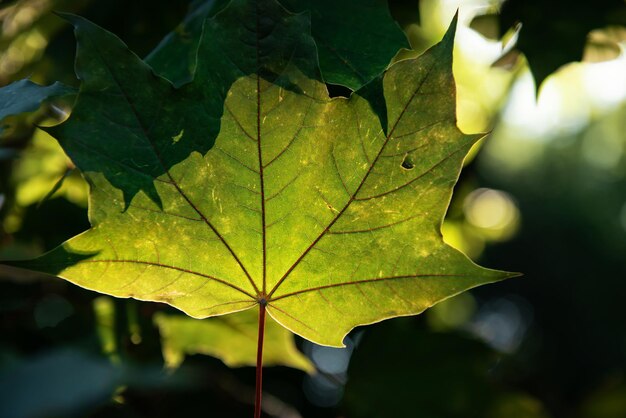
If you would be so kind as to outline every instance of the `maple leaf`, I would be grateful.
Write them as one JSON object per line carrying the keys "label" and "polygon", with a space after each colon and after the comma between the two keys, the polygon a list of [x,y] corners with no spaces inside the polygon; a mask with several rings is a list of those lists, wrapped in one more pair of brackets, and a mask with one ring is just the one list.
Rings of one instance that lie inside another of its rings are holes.
{"label": "maple leaf", "polygon": [[115,296],[165,302],[199,319],[260,306],[286,328],[316,343],[341,347],[344,336],[356,326],[398,316],[418,314],[439,301],[478,285],[504,279],[512,274],[481,268],[442,241],[440,226],[466,154],[481,135],[465,135],[456,128],[452,51],[456,23],[452,24],[442,42],[417,59],[397,62],[378,80],[346,98],[330,98],[321,77],[308,14],[291,15],[273,0],[235,1],[204,24],[194,81],[177,88],[155,72],[113,35],[78,17],[67,17],[75,26],[78,43],[76,69],[82,85],[70,119],[57,127],[49,128],[90,184],[90,229],[37,259],[11,264],[59,276],[84,287]]}
{"label": "maple leaf", "polygon": [[581,60],[586,39],[590,36],[590,31],[610,25],[626,25],[626,3],[622,0],[602,0],[594,2],[592,7],[589,3],[564,0],[551,1],[547,3],[539,0],[512,0],[503,3],[498,18],[501,27],[504,31],[520,22],[523,26],[515,46],[528,58],[528,65],[535,79],[537,92],[544,80],[551,74],[567,63]]}
{"label": "maple leaf", "polygon": [[[48,86],[41,86],[26,79],[22,79],[0,88],[0,102],[2,105],[0,109],[0,122],[5,124],[6,120],[21,114],[36,111],[44,103],[50,100],[58,97],[69,96],[75,93],[73,89],[58,82],[56,82]],[[0,134],[3,134],[4,126],[0,126]]]}
{"label": "maple leaf", "polygon": [[[408,48],[409,44],[403,32],[391,17],[386,3],[378,0],[344,0],[340,2],[333,0],[286,0],[281,3],[292,12],[310,12],[312,21],[311,35],[317,45],[321,72],[325,82],[346,86],[353,90],[360,88],[376,77],[383,71],[400,48]],[[207,17],[213,16],[225,7],[224,1],[206,0],[195,6],[176,30],[166,36],[163,40],[149,55],[145,60],[157,72],[170,80],[176,85],[182,84],[192,79],[193,71],[197,61],[196,50],[202,34],[203,24]],[[346,13],[346,10],[358,10],[358,13]]]}
{"label": "maple leaf", "polygon": [[[168,368],[177,368],[184,359],[185,355],[202,354],[210,355],[220,359],[230,367],[252,366],[256,365],[257,347],[257,315],[252,309],[233,314],[204,320],[198,320],[181,315],[156,314],[154,320],[159,329],[161,336],[163,356]],[[312,374],[316,370],[309,359],[296,348],[292,334],[274,321],[268,320],[265,326],[265,345],[263,351],[263,366],[285,366],[299,369]]]}

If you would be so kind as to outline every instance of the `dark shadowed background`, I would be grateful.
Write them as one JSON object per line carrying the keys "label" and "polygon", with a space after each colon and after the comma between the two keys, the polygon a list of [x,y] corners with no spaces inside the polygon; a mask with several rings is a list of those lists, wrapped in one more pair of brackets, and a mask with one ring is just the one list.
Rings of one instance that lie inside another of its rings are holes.
{"label": "dark shadowed background", "polygon": [[[396,319],[356,330],[348,337],[346,349],[330,349],[297,339],[296,344],[314,363],[319,372],[314,375],[283,367],[265,369],[265,413],[274,417],[421,418],[626,418],[626,183],[626,3],[621,0],[591,2],[466,0],[392,0],[391,13],[405,31],[414,51],[400,52],[398,59],[417,55],[440,39],[457,7],[461,8],[455,55],[459,126],[466,132],[490,132],[465,167],[443,229],[445,240],[484,266],[522,272],[525,276],[480,288],[444,302],[419,317]],[[0,269],[0,418],[62,417],[244,417],[252,415],[254,367],[230,368],[217,359],[200,355],[188,356],[177,372],[165,373],[159,332],[152,321],[154,313],[173,310],[163,305],[107,298],[59,280]],[[41,254],[87,228],[86,186],[52,139],[32,125],[63,119],[63,109],[46,109],[19,119],[16,127],[0,136],[0,259]],[[69,25],[50,12],[54,10],[76,12],[120,36],[138,56],[146,56],[185,16],[190,3],[163,1],[20,0],[0,2],[0,86],[25,77],[44,85],[58,80],[77,87],[73,69],[75,42]]]}

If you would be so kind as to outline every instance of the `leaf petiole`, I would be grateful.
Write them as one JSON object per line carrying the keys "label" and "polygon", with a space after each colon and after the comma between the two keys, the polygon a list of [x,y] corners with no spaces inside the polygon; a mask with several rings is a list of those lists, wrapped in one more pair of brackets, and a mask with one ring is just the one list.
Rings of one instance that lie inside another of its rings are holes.
{"label": "leaf petiole", "polygon": [[255,397],[255,409],[254,418],[261,418],[262,385],[263,355],[263,348],[265,329],[265,322],[267,301],[265,298],[261,298],[259,302],[259,312],[258,331],[257,354],[256,374]]}

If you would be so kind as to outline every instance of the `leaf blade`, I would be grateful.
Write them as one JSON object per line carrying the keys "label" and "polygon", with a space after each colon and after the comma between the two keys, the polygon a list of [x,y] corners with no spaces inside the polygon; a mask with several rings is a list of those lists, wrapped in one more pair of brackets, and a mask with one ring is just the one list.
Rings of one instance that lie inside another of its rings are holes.
{"label": "leaf blade", "polygon": [[[281,3],[289,10],[296,13],[310,13],[313,21],[312,35],[318,47],[321,70],[326,82],[346,86],[353,90],[358,89],[383,72],[399,49],[410,47],[401,29],[392,19],[385,2],[375,0],[346,2],[297,0],[287,0]],[[224,9],[223,1],[207,0],[191,12],[177,30],[169,34],[146,59],[158,72],[179,86],[190,80],[196,64],[195,52],[202,33],[203,21]],[[348,14],[345,10],[356,10],[360,13]]]}
{"label": "leaf blade", "polygon": [[[480,135],[464,135],[456,126],[454,80],[452,74],[453,22],[442,42],[417,59],[398,62],[379,80],[385,97],[374,98],[369,85],[349,98],[330,98],[320,75],[308,15],[292,15],[273,0],[236,1],[204,24],[205,34],[198,47],[200,58],[193,83],[177,88],[156,74],[116,37],[75,17],[82,65],[87,68],[76,107],[69,121],[53,131],[91,184],[90,220],[93,228],[37,260],[18,265],[58,275],[87,288],[117,296],[165,302],[198,319],[243,310],[265,302],[272,317],[293,332],[323,345],[341,346],[343,338],[353,327],[397,316],[417,314],[437,302],[472,287],[510,277],[510,273],[482,269],[442,242],[440,226],[466,154]],[[212,56],[219,53],[225,58],[220,66],[213,66]],[[108,106],[120,112],[104,119]],[[80,141],[90,132],[88,145]],[[381,112],[379,99],[387,105]]]}
{"label": "leaf blade", "polygon": [[[225,317],[214,318],[202,321],[175,315],[158,314],[154,319],[161,333],[164,357],[166,364],[169,368],[175,368],[179,366],[186,355],[199,354],[211,355],[220,359],[230,367],[256,366],[257,311],[253,309]],[[265,334],[267,343],[264,348],[264,366],[285,366],[295,368],[310,373],[314,372],[314,366],[295,346],[292,334],[270,319],[266,323]],[[237,346],[237,350],[232,349]]]}
{"label": "leaf blade", "polygon": [[[32,82],[27,79],[23,79],[0,88],[0,123],[10,117],[16,116],[24,113],[33,112],[40,108],[45,103],[59,97],[72,95],[76,93],[74,89],[59,82],[56,82],[48,86],[42,86]],[[0,133],[2,133],[2,126],[0,126]]]}

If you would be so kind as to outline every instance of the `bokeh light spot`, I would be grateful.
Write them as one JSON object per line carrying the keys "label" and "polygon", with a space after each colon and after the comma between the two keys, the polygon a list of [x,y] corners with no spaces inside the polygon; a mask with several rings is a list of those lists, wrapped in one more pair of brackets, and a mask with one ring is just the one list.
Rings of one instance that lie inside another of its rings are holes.
{"label": "bokeh light spot", "polygon": [[471,225],[484,231],[489,239],[498,240],[507,239],[515,233],[519,225],[520,214],[516,204],[511,196],[505,192],[492,189],[481,188],[474,191],[467,196],[464,202],[464,212],[467,220]]}

